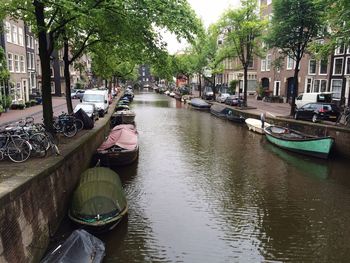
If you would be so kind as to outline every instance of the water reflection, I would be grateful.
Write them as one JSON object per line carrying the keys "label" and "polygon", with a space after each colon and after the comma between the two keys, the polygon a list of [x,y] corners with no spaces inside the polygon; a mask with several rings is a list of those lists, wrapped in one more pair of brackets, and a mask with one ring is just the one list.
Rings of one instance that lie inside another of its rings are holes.
{"label": "water reflection", "polygon": [[102,238],[107,244],[107,254],[105,262],[241,262],[286,261],[303,262],[307,261],[328,262],[345,262],[350,256],[349,230],[350,216],[350,188],[347,161],[313,161],[297,155],[286,152],[267,143],[264,137],[248,131],[244,126],[231,123],[212,116],[208,113],[191,110],[179,102],[164,95],[143,93],[135,96],[133,108],[136,112],[136,122],[139,133],[140,151],[138,162],[129,167],[117,168],[126,191],[129,204],[129,213],[128,220]]}

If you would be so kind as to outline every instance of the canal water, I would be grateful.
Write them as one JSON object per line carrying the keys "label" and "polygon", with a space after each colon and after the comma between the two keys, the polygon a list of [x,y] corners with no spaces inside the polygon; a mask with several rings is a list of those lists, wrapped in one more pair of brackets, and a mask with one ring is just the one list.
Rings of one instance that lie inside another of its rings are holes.
{"label": "canal water", "polygon": [[139,133],[140,152],[138,161],[134,165],[116,169],[121,178],[126,192],[129,205],[129,212],[127,220],[123,220],[113,231],[99,236],[106,244],[106,256],[104,262],[287,262],[349,262],[350,255],[350,166],[348,161],[334,158],[329,160],[317,160],[286,152],[271,145],[260,135],[248,131],[247,127],[216,118],[208,113],[189,109],[185,105],[166,96],[149,92],[137,94],[132,106],[136,113],[136,122]]}

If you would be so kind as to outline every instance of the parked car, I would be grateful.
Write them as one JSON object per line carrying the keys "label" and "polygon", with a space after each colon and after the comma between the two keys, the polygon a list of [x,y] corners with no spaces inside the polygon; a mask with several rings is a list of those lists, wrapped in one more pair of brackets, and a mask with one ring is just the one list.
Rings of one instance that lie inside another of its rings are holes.
{"label": "parked car", "polygon": [[82,99],[84,95],[85,91],[86,90],[75,90],[75,91],[71,93],[71,98],[74,99]]}
{"label": "parked car", "polygon": [[316,122],[320,120],[337,121],[338,118],[340,114],[340,111],[336,104],[328,103],[310,103],[306,104],[300,108],[296,108],[296,112],[295,113],[294,118],[297,119],[311,120],[312,122]]}
{"label": "parked car", "polygon": [[91,103],[80,103],[76,105],[74,109],[74,113],[76,113],[79,109],[83,109],[84,111],[93,121],[98,120],[99,115],[98,111],[95,106],[95,104]]}
{"label": "parked car", "polygon": [[326,103],[331,103],[332,99],[332,93],[330,92],[321,92],[319,93],[303,93],[298,96],[295,101],[296,107],[299,108],[303,106],[308,103],[315,103],[319,102]]}
{"label": "parked car", "polygon": [[225,103],[225,104],[233,106],[237,106],[240,105],[243,100],[242,99],[242,98],[236,95],[230,95],[230,96],[226,98]]}
{"label": "parked car", "polygon": [[214,98],[214,94],[211,87],[205,87],[204,92],[203,90],[202,98],[205,100],[212,100]]}
{"label": "parked car", "polygon": [[104,116],[108,111],[109,104],[108,99],[108,90],[104,89],[102,90],[95,89],[91,90],[87,90],[81,100],[81,102],[86,103],[93,103],[97,109],[100,117],[104,117]]}
{"label": "parked car", "polygon": [[228,93],[221,93],[218,97],[217,95],[216,101],[222,103],[224,103],[226,99],[227,98],[231,95]]}

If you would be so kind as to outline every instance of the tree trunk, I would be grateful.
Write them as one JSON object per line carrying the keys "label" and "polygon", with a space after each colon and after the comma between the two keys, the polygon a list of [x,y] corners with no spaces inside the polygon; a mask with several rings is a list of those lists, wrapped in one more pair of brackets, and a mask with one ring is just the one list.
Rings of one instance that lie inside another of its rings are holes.
{"label": "tree trunk", "polygon": [[247,101],[247,95],[248,81],[247,83],[248,77],[248,66],[244,66],[244,85],[243,89],[244,89],[243,93],[244,95],[243,102],[243,106],[246,107],[248,106]]}
{"label": "tree trunk", "polygon": [[51,83],[50,60],[50,55],[48,51],[47,30],[44,15],[44,6],[42,2],[37,0],[33,0],[33,4],[35,8],[35,14],[37,26],[38,30],[39,28],[38,36],[39,50],[39,54],[42,72],[42,101],[43,111],[44,125],[48,131],[53,131],[53,111],[52,106]]}
{"label": "tree trunk", "polygon": [[69,56],[68,58],[69,50],[68,39],[65,39],[64,42],[64,54],[63,58],[64,64],[64,75],[66,88],[65,88],[67,108],[68,113],[71,114],[73,113],[73,107],[71,97],[71,90],[70,88],[71,84],[69,67],[70,63],[69,62]]}
{"label": "tree trunk", "polygon": [[299,69],[300,59],[297,59],[294,71],[294,75],[293,82],[294,83],[293,88],[291,92],[292,100],[291,104],[291,108],[290,115],[294,117],[296,105],[295,104],[295,100],[298,90],[298,77]]}
{"label": "tree trunk", "polygon": [[217,94],[215,79],[215,75],[213,75],[213,80],[212,84],[213,88],[212,87],[213,95],[213,99],[215,102],[216,98],[216,92]]}
{"label": "tree trunk", "polygon": [[202,81],[201,74],[199,74],[199,97],[201,97],[202,93]]}

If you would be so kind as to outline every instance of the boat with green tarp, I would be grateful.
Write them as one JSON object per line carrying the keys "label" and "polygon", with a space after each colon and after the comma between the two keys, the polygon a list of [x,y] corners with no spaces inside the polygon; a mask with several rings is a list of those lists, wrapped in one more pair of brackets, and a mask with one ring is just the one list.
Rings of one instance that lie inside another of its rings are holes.
{"label": "boat with green tarp", "polygon": [[285,149],[307,155],[322,158],[328,158],[329,153],[334,142],[333,138],[328,136],[320,137],[305,134],[294,130],[279,126],[272,125],[264,128],[267,140],[273,144],[282,148]]}
{"label": "boat with green tarp", "polygon": [[102,167],[95,167],[87,170],[82,174],[79,184],[73,195],[73,198],[69,212],[69,217],[72,221],[88,228],[93,231],[106,231],[114,228],[127,213],[128,209],[127,201],[125,195],[121,182],[117,173],[108,168]]}

